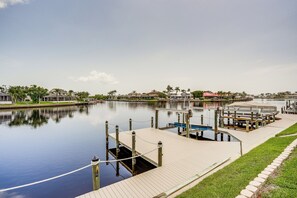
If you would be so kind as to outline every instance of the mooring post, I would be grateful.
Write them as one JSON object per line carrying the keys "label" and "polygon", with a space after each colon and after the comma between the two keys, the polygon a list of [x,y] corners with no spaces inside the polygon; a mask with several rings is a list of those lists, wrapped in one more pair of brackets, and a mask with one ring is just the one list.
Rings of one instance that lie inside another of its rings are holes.
{"label": "mooring post", "polygon": [[275,122],[276,118],[274,112],[273,115],[273,122]]}
{"label": "mooring post", "polygon": [[246,132],[249,132],[249,122],[250,121],[246,120]]}
{"label": "mooring post", "polygon": [[259,113],[256,113],[256,129],[260,128],[259,127],[259,120],[258,122],[259,117]]}
{"label": "mooring post", "polygon": [[119,147],[119,128],[117,124],[116,126],[116,156],[118,159],[118,154],[120,150]]}
{"label": "mooring post", "polygon": [[[106,140],[106,161],[110,160],[109,159],[109,152],[108,154],[109,150],[109,132],[108,125],[108,121],[105,122],[105,126]],[[110,163],[106,162],[106,166],[107,165]]]}
{"label": "mooring post", "polygon": [[163,145],[161,141],[159,141],[158,144],[158,167],[161,167],[162,165],[162,158],[163,154],[162,149]]}
{"label": "mooring post", "polygon": [[236,129],[236,123],[237,117],[236,119],[237,114],[236,116],[236,111],[234,111],[233,125],[235,131]]}
{"label": "mooring post", "polygon": [[183,118],[182,123],[185,124],[185,114],[183,112]]}
{"label": "mooring post", "polygon": [[136,160],[135,155],[136,157],[136,135],[134,130],[132,133],[132,158],[133,156],[132,161],[132,174],[135,175],[135,170]]}
{"label": "mooring post", "polygon": [[190,126],[189,123],[190,119],[189,114],[186,114],[186,135],[188,139],[189,137],[189,130]]}
{"label": "mooring post", "polygon": [[155,127],[154,126],[154,117],[151,117],[151,128]]}
{"label": "mooring post", "polygon": [[217,116],[218,113],[216,109],[214,112],[215,112],[214,115],[214,130],[216,134],[218,133],[218,129]]}
{"label": "mooring post", "polygon": [[100,168],[99,163],[100,161],[98,157],[94,156],[92,160],[91,159],[92,171],[92,176],[93,186],[93,190],[98,190],[100,187]]}
{"label": "mooring post", "polygon": [[108,145],[109,141],[109,134],[108,121],[106,121],[105,124],[106,140],[106,144]]}
{"label": "mooring post", "polygon": [[201,116],[201,125],[203,125],[203,113]]}
{"label": "mooring post", "polygon": [[158,129],[158,110],[155,110],[155,128]]}
{"label": "mooring post", "polygon": [[129,122],[129,131],[132,131],[132,119],[130,117]]}
{"label": "mooring post", "polygon": [[252,110],[251,115],[251,130],[253,130],[254,126],[253,127],[254,123],[254,112]]}
{"label": "mooring post", "polygon": [[242,141],[240,140],[239,139],[240,143],[240,151],[241,157],[243,154],[242,145]]}
{"label": "mooring post", "polygon": [[283,107],[281,107],[281,114],[283,114],[284,110],[283,111]]}
{"label": "mooring post", "polygon": [[228,136],[228,140],[230,143],[231,139],[231,136],[229,134]]}
{"label": "mooring post", "polygon": [[223,135],[225,134],[221,133],[221,141],[223,141]]}
{"label": "mooring post", "polygon": [[229,130],[230,122],[230,111],[228,111],[227,114],[228,117],[227,122],[228,127],[227,127]]}
{"label": "mooring post", "polygon": [[[178,123],[180,123],[180,113],[178,113]],[[178,127],[178,134],[180,134],[180,127]]]}

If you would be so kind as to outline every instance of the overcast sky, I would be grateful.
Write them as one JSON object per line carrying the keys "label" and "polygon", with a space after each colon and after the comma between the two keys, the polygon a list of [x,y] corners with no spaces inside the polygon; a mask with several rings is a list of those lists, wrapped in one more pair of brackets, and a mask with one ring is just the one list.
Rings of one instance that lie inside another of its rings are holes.
{"label": "overcast sky", "polygon": [[286,91],[297,91],[297,0],[131,0],[0,0],[0,83],[6,85],[24,85],[37,84],[50,88],[58,87],[66,89],[85,90],[93,93],[106,93],[111,90],[115,89],[120,93],[126,93],[135,90],[141,92],[149,91],[153,89],[164,90],[168,84],[174,87],[219,91],[245,91],[249,93],[254,93]]}

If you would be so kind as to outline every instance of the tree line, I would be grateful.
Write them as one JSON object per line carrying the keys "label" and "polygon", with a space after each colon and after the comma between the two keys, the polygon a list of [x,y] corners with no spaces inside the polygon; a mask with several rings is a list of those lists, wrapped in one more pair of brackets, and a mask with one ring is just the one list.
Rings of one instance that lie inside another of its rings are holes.
{"label": "tree line", "polygon": [[35,85],[25,86],[9,86],[4,85],[0,86],[0,92],[3,93],[9,94],[12,98],[13,103],[26,101],[28,99],[32,101],[34,103],[39,103],[42,98],[50,94],[55,96],[58,98],[61,96],[69,96],[74,97],[77,101],[82,101],[89,97],[90,94],[88,92],[84,91],[79,92],[75,92],[72,90],[67,91],[63,89],[57,88],[55,88],[49,91],[48,89],[40,86]]}

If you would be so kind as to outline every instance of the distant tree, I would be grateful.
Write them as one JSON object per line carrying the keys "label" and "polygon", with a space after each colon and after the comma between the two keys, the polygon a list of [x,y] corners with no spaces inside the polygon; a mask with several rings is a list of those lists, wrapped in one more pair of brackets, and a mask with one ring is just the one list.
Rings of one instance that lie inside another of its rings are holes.
{"label": "distant tree", "polygon": [[175,89],[177,95],[178,91],[180,91],[180,88],[179,87],[175,87],[174,91]]}
{"label": "distant tree", "polygon": [[107,96],[106,96],[102,94],[96,94],[96,96],[95,94],[93,98],[97,100],[103,100],[107,99]]}
{"label": "distant tree", "polygon": [[186,90],[189,92],[192,90],[189,88]]}
{"label": "distant tree", "polygon": [[73,90],[69,90],[68,92],[68,96],[73,96],[74,91]]}
{"label": "distant tree", "polygon": [[33,103],[39,103],[41,98],[47,95],[48,91],[47,89],[36,85],[31,85],[28,89],[27,95],[28,94],[31,98]]}
{"label": "distant tree", "polygon": [[8,88],[8,92],[11,96],[13,101],[16,102],[20,101],[24,101],[25,97],[26,99],[27,93],[27,89],[29,88],[22,86],[11,86]]}
{"label": "distant tree", "polygon": [[80,92],[77,92],[76,95],[77,96],[79,101],[83,101],[87,99],[88,98],[90,94],[88,92],[84,91]]}
{"label": "distant tree", "polygon": [[194,98],[202,98],[203,96],[203,94],[204,92],[200,90],[197,90],[192,92]]}
{"label": "distant tree", "polygon": [[163,92],[159,92],[158,95],[159,98],[167,98],[167,95]]}
{"label": "distant tree", "polygon": [[113,90],[109,92],[108,93],[109,98],[113,98],[117,92],[116,90]]}
{"label": "distant tree", "polygon": [[169,93],[172,91],[173,91],[173,86],[172,88],[169,84],[166,89],[168,94]]}

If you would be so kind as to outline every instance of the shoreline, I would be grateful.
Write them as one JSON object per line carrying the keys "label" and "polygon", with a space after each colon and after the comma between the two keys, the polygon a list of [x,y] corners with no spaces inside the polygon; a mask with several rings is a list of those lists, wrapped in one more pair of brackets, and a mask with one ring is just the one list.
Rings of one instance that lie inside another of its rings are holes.
{"label": "shoreline", "polygon": [[[136,100],[120,99],[109,99],[107,100],[103,100],[105,101],[109,101],[126,102],[184,102],[184,100],[176,100],[170,101],[169,99],[153,100]],[[190,102],[239,102],[248,101],[252,101],[253,99],[248,98],[246,99],[229,99],[231,100],[221,99],[207,100],[191,99]]]}
{"label": "shoreline", "polygon": [[0,105],[0,110],[6,110],[15,109],[19,109],[36,108],[53,107],[60,107],[71,106],[75,106],[88,105],[92,103],[84,102],[77,102],[75,103],[61,103],[45,104],[35,104],[19,105]]}

